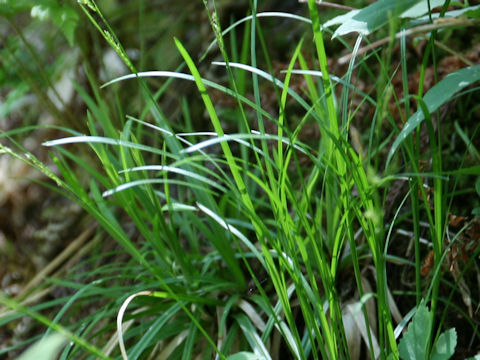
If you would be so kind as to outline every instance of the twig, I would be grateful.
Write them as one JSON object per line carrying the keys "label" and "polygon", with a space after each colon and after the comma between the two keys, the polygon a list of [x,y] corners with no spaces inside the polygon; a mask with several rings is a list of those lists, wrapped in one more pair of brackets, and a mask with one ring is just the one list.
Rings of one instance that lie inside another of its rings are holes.
{"label": "twig", "polygon": [[[436,20],[430,24],[422,25],[399,32],[395,35],[395,39],[399,39],[403,37],[414,35],[424,34],[438,29],[457,26],[472,26],[479,23],[480,20],[476,19],[442,18]],[[381,46],[389,42],[391,38],[387,37],[380,40],[374,42],[369,45],[359,49],[356,55],[362,55],[369,51]],[[338,59],[338,64],[344,64],[348,62],[353,55],[349,54]]]}
{"label": "twig", "polygon": [[456,57],[469,66],[471,66],[475,65],[474,63],[461,54],[456,52],[444,44],[439,41],[435,40],[434,42],[436,46],[449,53]]}
{"label": "twig", "polygon": [[[316,4],[319,6],[332,8],[344,10],[348,11],[355,10],[357,10],[355,8],[339,4],[329,2],[318,0],[316,0]],[[306,3],[309,1],[307,0],[298,0],[300,4],[301,3]]]}

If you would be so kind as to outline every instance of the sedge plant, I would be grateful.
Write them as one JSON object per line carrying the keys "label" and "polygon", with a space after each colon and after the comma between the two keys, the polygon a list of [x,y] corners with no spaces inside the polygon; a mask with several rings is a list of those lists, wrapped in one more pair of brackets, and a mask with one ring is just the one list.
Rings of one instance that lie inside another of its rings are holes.
{"label": "sedge plant", "polygon": [[[257,1],[251,1],[250,15],[223,29],[216,2],[203,1],[214,39],[207,51],[217,50],[217,61],[205,65],[206,54],[197,62],[179,38],[173,40],[182,62],[176,70],[139,71],[94,0],[78,2],[84,13],[128,67],[131,73],[114,79],[88,93],[79,83],[75,88],[88,107],[87,118],[88,136],[68,129],[70,136],[45,142],[61,176],[55,179],[67,195],[79,202],[117,243],[128,260],[116,266],[101,261],[98,253],[89,260],[101,265],[90,273],[96,282],[78,287],[74,278],[50,281],[79,291],[63,304],[62,316],[77,302],[77,309],[90,296],[108,300],[103,311],[64,331],[57,323],[35,316],[73,341],[63,351],[61,359],[98,356],[137,359],[155,356],[162,358],[278,359],[283,356],[296,359],[359,359],[361,343],[371,358],[408,358],[413,343],[412,334],[426,321],[429,326],[422,339],[424,358],[435,358],[447,342],[449,357],[454,349],[452,329],[444,333],[436,319],[442,280],[442,265],[452,245],[446,245],[446,175],[442,165],[442,136],[431,115],[458,92],[480,78],[478,65],[457,71],[424,94],[422,84],[430,54],[434,53],[434,33],[425,55],[418,95],[408,94],[405,31],[429,33],[452,24],[433,21],[430,1],[424,10],[417,1],[396,2],[384,0],[323,24],[315,0],[305,5],[306,17],[283,12],[259,13]],[[304,33],[293,47],[281,75],[274,72],[262,18],[283,19],[301,27]],[[124,82],[137,82],[143,109],[118,120],[113,118],[123,111],[112,111],[101,94]],[[390,279],[391,263],[410,267],[415,275],[415,290],[408,314],[399,317]],[[392,254],[392,232],[409,215],[413,219],[414,261]],[[433,249],[432,284],[426,289],[422,286],[420,223],[424,217],[429,224]],[[162,109],[161,99],[175,82],[185,82],[195,91],[181,100],[180,125]],[[325,44],[338,24],[333,36],[351,52],[344,75],[332,75]],[[408,179],[410,188],[388,224],[384,210],[387,192],[393,181]],[[353,146],[351,129],[363,103],[376,109],[361,146]],[[402,71],[403,99],[392,94],[392,45],[400,38],[402,62],[395,70]],[[389,26],[386,52],[380,56],[372,43],[372,56],[360,47],[365,36]],[[423,121],[427,126],[432,167],[429,173],[420,172],[419,131]],[[377,84],[377,93],[360,91],[353,79],[363,73]],[[94,165],[75,154],[70,145],[88,147],[99,163]],[[233,111],[222,113],[212,96],[213,91],[232,100]],[[389,109],[391,101],[398,108],[404,105],[403,128],[397,126]],[[308,142],[301,136],[310,123],[319,130],[320,138]],[[224,73],[224,82],[201,75],[207,65]],[[433,208],[422,180],[432,178],[434,191]],[[263,91],[271,90],[275,110],[265,109]],[[36,314],[10,301],[1,297],[0,301],[20,313]],[[199,129],[192,113],[208,118],[208,127]],[[454,176],[476,173],[474,165],[450,174]],[[359,35],[352,47],[345,36],[352,31]],[[470,137],[463,135],[471,154],[476,151]],[[410,318],[414,319],[401,343],[401,334]],[[417,111],[411,116],[410,99],[418,101]],[[297,78],[305,83],[301,93],[293,84]],[[79,169],[89,175],[84,182],[75,175]],[[86,73],[93,88],[97,82],[92,73]],[[351,96],[361,96],[360,105],[353,105]],[[150,80],[165,81],[154,89]],[[464,26],[476,21],[472,14]],[[431,312],[426,308],[425,301],[431,301]],[[443,5],[441,16],[445,15],[448,3]],[[411,210],[403,210],[408,198]],[[344,278],[353,279],[346,285],[341,283]],[[388,125],[390,136],[381,130]],[[379,66],[368,65],[373,58]]]}

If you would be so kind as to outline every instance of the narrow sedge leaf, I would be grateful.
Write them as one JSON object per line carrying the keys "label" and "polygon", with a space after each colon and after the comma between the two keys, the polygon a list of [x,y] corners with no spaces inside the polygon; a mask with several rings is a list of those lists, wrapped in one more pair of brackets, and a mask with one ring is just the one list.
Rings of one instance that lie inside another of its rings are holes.
{"label": "narrow sedge leaf", "polygon": [[153,153],[162,155],[171,156],[170,152],[168,154],[161,150],[154,147],[133,142],[115,139],[106,137],[94,136],[89,136],[83,135],[81,136],[75,136],[63,138],[58,139],[49,141],[42,143],[43,146],[51,147],[75,143],[85,143],[92,144],[96,143],[119,146],[123,147],[128,148],[136,149]]}
{"label": "narrow sedge leaf", "polygon": [[[311,23],[310,19],[297,15],[288,13],[280,12],[261,12],[255,14],[255,18],[268,17],[285,18],[298,21],[300,22]],[[249,15],[237,21],[224,30],[222,30],[222,37],[224,37],[230,32],[241,24],[248,21],[252,20],[254,16],[253,15]],[[200,58],[199,62],[202,62],[210,51],[218,42],[216,38],[209,44],[207,49]]]}
{"label": "narrow sedge leaf", "polygon": [[264,261],[262,256],[256,248],[249,239],[245,236],[236,228],[225,221],[217,214],[205,206],[197,202],[197,207],[203,212],[209,216],[220,225],[234,235],[246,245],[252,252],[261,263],[265,266]]}
{"label": "narrow sedge leaf", "polygon": [[[118,82],[130,79],[148,77],[159,77],[176,78],[185,80],[190,81],[195,81],[195,78],[191,75],[181,73],[166,71],[149,71],[145,72],[142,72],[130,74],[113,79],[101,86],[102,88]],[[213,81],[201,78],[201,80],[205,86],[211,87],[237,99],[241,100],[241,101],[257,111],[261,112],[263,116],[273,120],[272,116],[262,108],[257,106],[256,104],[240,94],[239,94],[228,88],[218,84]]]}
{"label": "narrow sedge leaf", "polygon": [[235,318],[249,344],[254,351],[261,359],[270,360],[271,358],[265,346],[257,332],[254,326],[246,316],[241,314],[235,317]]}
{"label": "narrow sedge leaf", "polygon": [[[452,99],[455,93],[477,81],[480,80],[480,65],[474,65],[476,66],[467,67],[451,73],[429,90],[425,95],[423,100],[429,112],[432,113],[448,101]],[[389,152],[387,160],[387,165],[389,164],[394,154],[400,145],[406,138],[409,134],[417,128],[425,118],[425,113],[420,109],[409,118],[402,130],[394,142]]]}
{"label": "narrow sedge leaf", "polygon": [[290,347],[293,351],[297,359],[301,359],[302,357],[297,343],[295,340],[294,336],[291,331],[287,324],[283,321],[281,321],[276,327],[283,335],[286,342]]}
{"label": "narrow sedge leaf", "polygon": [[419,306],[409,326],[407,331],[400,341],[398,348],[401,359],[406,360],[426,359],[427,344],[432,325],[432,319],[430,315],[430,312],[423,301]]}
{"label": "narrow sedge leaf", "polygon": [[143,179],[131,181],[120,185],[114,188],[107,190],[102,193],[102,197],[108,197],[126,190],[136,187],[145,185],[166,184],[166,183],[171,184],[190,186],[190,188],[197,188],[201,189],[205,192],[210,192],[209,188],[205,188],[190,184],[186,182],[181,182],[174,180],[169,181],[162,178],[163,179]]}
{"label": "narrow sedge leaf", "polygon": [[451,328],[442,333],[439,337],[433,349],[432,353],[431,360],[447,360],[454,354],[457,341],[457,334],[455,329]]}
{"label": "narrow sedge leaf", "polygon": [[[97,358],[104,359],[112,359],[106,355],[104,355],[102,351],[98,349],[93,345],[89,343],[83,338],[74,334],[59,324],[53,322],[43,315],[34,310],[34,308],[25,307],[25,306],[6,296],[0,291],[0,304],[6,306],[14,311],[14,312],[26,315],[45,325],[56,332],[61,334],[67,338],[72,342],[86,349]],[[37,356],[35,357],[30,357],[30,356],[26,359],[39,359],[38,355],[39,353],[35,351]]]}
{"label": "narrow sedge leaf", "polygon": [[261,356],[254,353],[248,352],[240,352],[229,356],[227,359],[228,360],[262,360],[265,358]]}
{"label": "narrow sedge leaf", "polygon": [[[277,86],[282,90],[284,89],[285,85],[284,83],[275,77],[268,73],[262,70],[255,67],[244,64],[239,63],[229,62],[228,65],[233,68],[238,68],[243,70],[248,71],[265,79],[271,82]],[[292,96],[305,110],[309,111],[311,107],[309,104],[304,101],[302,97],[297,94],[292,88],[287,88],[288,94]],[[214,61],[211,65],[227,66],[227,62],[222,62]]]}
{"label": "narrow sedge leaf", "polygon": [[[463,168],[455,170],[444,172],[444,174],[450,175],[475,175],[479,176],[480,174],[480,165],[475,165],[477,166],[472,166],[467,168]],[[480,196],[480,191],[479,194]]]}
{"label": "narrow sedge leaf", "polygon": [[[186,63],[195,80],[198,90],[199,91],[215,131],[218,135],[220,137],[225,135],[219,119],[199,72],[190,56],[179,40],[175,39],[176,46]],[[244,205],[253,215],[255,212],[254,206],[247,191],[246,186],[238,169],[232,152],[227,142],[222,142],[220,145],[227,161],[229,167],[242,198]]]}
{"label": "narrow sedge leaf", "polygon": [[185,177],[189,177],[193,178],[218,189],[224,192],[228,191],[226,188],[214,181],[213,181],[206,177],[198,174],[197,173],[180,168],[176,167],[161,165],[144,165],[146,166],[141,166],[120,171],[120,173],[139,171],[145,170],[152,171],[162,171],[174,173],[185,176]]}

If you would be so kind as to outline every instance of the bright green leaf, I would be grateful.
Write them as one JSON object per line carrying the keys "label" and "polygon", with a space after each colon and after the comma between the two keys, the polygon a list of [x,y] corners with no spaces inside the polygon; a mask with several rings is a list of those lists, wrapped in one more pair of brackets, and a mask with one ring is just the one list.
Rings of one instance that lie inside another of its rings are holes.
{"label": "bright green leaf", "polygon": [[[467,67],[451,73],[429,90],[423,98],[423,100],[429,112],[432,113],[445,103],[453,98],[454,94],[476,81],[480,80],[480,65],[474,65],[476,66]],[[387,163],[388,164],[401,143],[405,140],[408,135],[417,128],[425,118],[424,112],[420,109],[409,118],[402,130],[394,142],[388,154]]]}
{"label": "bright green leaf", "polygon": [[457,335],[456,330],[452,328],[442,333],[439,337],[432,351],[431,360],[448,360],[454,353],[457,342]]}
{"label": "bright green leaf", "polygon": [[431,331],[432,323],[430,312],[424,303],[422,302],[417,309],[417,311],[408,327],[408,329],[400,341],[398,349],[399,349],[400,358],[404,360],[422,360],[426,359],[427,353],[426,355],[428,337]]}

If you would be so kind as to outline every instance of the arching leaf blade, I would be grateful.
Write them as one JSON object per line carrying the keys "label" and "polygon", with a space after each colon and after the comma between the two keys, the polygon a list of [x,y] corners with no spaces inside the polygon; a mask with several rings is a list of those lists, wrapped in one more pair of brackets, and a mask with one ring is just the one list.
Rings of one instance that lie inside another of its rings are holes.
{"label": "arching leaf blade", "polygon": [[[429,112],[432,113],[448,101],[459,91],[477,81],[480,80],[480,65],[476,65],[467,67],[451,73],[447,75],[444,79],[439,82],[428,91],[423,98],[423,100]],[[387,167],[398,148],[408,135],[420,125],[425,118],[424,112],[420,109],[409,118],[394,142],[389,152],[387,160]]]}

